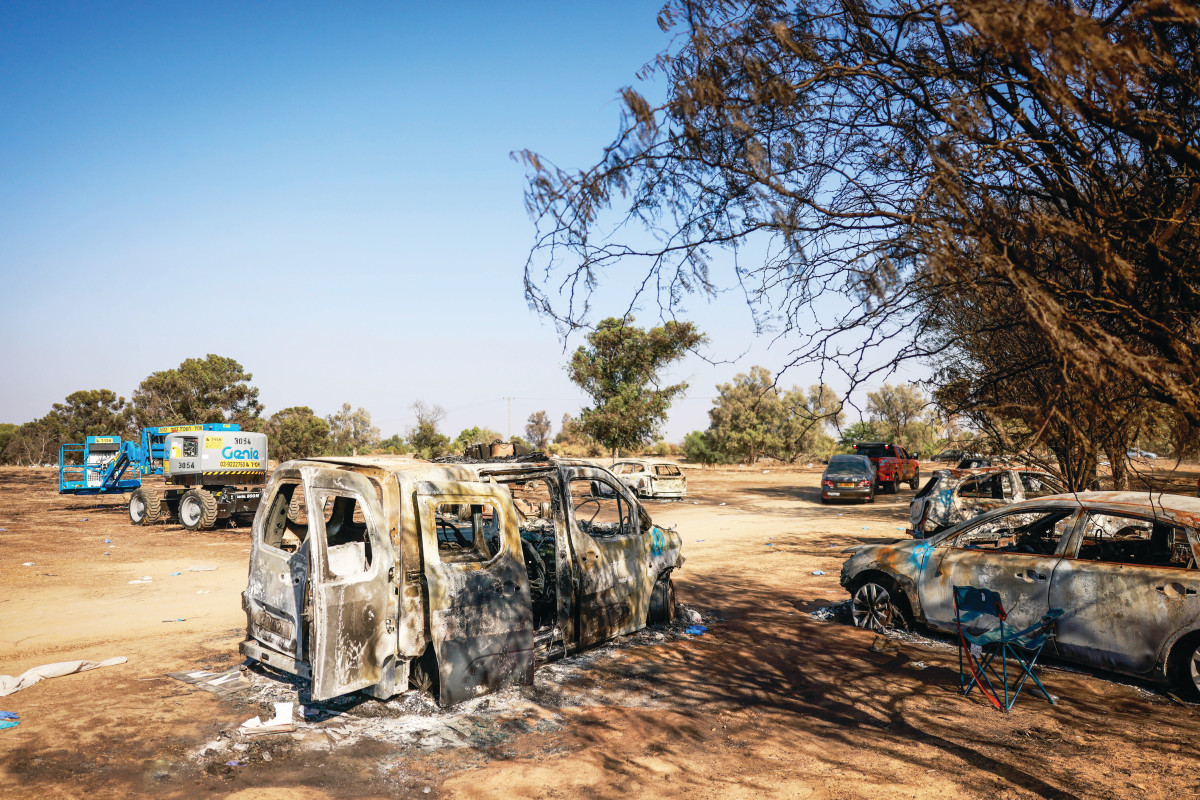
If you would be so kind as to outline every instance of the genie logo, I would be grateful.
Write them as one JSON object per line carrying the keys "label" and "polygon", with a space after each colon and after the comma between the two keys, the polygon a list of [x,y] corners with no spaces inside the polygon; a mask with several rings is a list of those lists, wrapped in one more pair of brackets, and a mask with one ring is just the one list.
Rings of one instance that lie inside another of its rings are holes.
{"label": "genie logo", "polygon": [[260,460],[260,455],[258,450],[254,449],[235,449],[231,447],[225,447],[222,451],[222,458],[234,460]]}

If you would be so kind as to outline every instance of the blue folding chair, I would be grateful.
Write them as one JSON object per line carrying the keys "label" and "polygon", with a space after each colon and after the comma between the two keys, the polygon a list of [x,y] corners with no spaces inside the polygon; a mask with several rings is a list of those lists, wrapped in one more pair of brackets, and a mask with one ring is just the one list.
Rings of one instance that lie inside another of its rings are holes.
{"label": "blue folding chair", "polygon": [[[1064,613],[1062,609],[1052,609],[1031,627],[1015,631],[1005,624],[1007,616],[999,595],[992,590],[966,586],[953,586],[955,621],[959,636],[959,659],[960,687],[965,697],[976,685],[989,701],[999,709],[1010,711],[1027,680],[1031,679],[1052,706],[1056,702],[1032,671],[1043,648],[1055,635],[1054,624]],[[1019,680],[1010,688],[1008,677],[1010,659],[1016,663]],[[992,677],[1003,687],[1003,703],[999,698]],[[993,660],[1000,655],[1002,670],[997,670]],[[982,653],[978,658],[972,653],[972,645]]]}

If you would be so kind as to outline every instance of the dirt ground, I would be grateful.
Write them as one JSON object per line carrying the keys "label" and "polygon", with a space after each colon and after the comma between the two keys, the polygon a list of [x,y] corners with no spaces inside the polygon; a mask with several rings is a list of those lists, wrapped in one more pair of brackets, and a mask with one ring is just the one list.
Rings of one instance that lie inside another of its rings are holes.
{"label": "dirt ground", "polygon": [[[885,638],[811,615],[847,597],[837,582],[845,546],[902,537],[911,489],[869,505],[821,506],[818,468],[689,470],[689,500],[647,504],[656,522],[680,530],[688,563],[676,577],[679,599],[704,615],[707,633],[689,637],[679,626],[651,631],[539,668],[535,683],[447,711],[412,693],[385,704],[359,695],[308,710],[297,732],[242,739],[236,726],[304,689],[274,674],[250,671],[250,687],[224,698],[165,676],[171,671],[236,668],[244,624],[239,595],[245,585],[249,544],[246,528],[190,533],[174,523],[132,528],[122,499],[57,496],[53,470],[0,468],[0,675],[62,660],[128,657],[125,664],[45,681],[0,700],[0,709],[20,714],[20,726],[0,731],[0,796],[50,798],[151,796],[241,798],[477,797],[600,798],[656,797],[935,798],[1173,798],[1198,796],[1199,707],[1181,704],[1159,690],[1127,680],[1063,668],[1043,672],[1058,706],[1025,694],[1010,715],[957,693],[956,652],[947,639]],[[1179,487],[1194,486],[1194,474],[1179,477]]]}

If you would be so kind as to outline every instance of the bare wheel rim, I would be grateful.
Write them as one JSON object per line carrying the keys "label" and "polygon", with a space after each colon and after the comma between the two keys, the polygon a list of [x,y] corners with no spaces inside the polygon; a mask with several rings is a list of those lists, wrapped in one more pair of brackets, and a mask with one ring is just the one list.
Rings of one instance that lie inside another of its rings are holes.
{"label": "bare wheel rim", "polygon": [[199,502],[194,497],[187,497],[182,500],[179,509],[180,518],[184,525],[190,527],[198,524],[203,512]]}
{"label": "bare wheel rim", "polygon": [[140,520],[144,518],[146,513],[146,505],[143,499],[140,495],[135,495],[130,502],[130,511],[131,517],[135,520]]}
{"label": "bare wheel rim", "polygon": [[879,631],[892,627],[894,611],[890,594],[886,587],[876,583],[869,582],[864,584],[856,591],[852,601],[852,616],[854,624],[861,628],[868,628]]}

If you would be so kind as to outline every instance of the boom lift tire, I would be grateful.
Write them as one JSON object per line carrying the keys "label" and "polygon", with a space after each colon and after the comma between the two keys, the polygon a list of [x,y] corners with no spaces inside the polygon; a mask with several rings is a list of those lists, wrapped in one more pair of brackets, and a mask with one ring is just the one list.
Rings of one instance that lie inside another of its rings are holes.
{"label": "boom lift tire", "polygon": [[209,491],[202,489],[191,489],[184,493],[180,501],[178,515],[181,523],[185,528],[192,531],[212,528],[217,518],[218,507],[216,499]]}
{"label": "boom lift tire", "polygon": [[129,513],[131,524],[136,525],[150,525],[157,521],[161,512],[161,497],[155,488],[143,487],[134,491],[131,497],[129,505]]}

